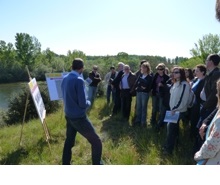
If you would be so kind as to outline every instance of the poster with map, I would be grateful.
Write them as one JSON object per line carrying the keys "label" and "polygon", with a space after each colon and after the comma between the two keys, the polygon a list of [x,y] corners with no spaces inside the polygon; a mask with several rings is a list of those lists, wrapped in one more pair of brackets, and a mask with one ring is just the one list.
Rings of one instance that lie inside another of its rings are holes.
{"label": "poster with map", "polygon": [[68,72],[64,72],[62,73],[47,73],[45,74],[46,78],[47,85],[49,93],[50,100],[53,101],[58,100],[62,100],[62,97],[61,84],[64,76],[68,74]]}

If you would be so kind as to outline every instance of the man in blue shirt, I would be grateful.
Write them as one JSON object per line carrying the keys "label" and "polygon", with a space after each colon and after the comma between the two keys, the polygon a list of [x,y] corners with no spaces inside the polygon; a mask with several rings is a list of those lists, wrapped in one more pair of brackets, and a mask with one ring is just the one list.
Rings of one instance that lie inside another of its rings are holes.
{"label": "man in blue shirt", "polygon": [[66,129],[67,127],[66,134],[66,139],[64,144],[62,160],[62,165],[70,165],[71,160],[72,156],[72,148],[75,144],[75,140],[77,132],[78,132],[88,140],[92,147],[92,164],[97,165],[101,164],[102,146],[101,141],[99,137],[96,133],[94,128],[92,124],[87,117],[86,113],[86,109],[91,105],[90,101],[86,100],[85,90],[85,86],[83,78],[81,76],[84,68],[84,64],[83,60],[79,58],[74,58],[72,65],[72,71],[68,75],[64,77],[61,86],[63,96],[65,117],[67,122]]}

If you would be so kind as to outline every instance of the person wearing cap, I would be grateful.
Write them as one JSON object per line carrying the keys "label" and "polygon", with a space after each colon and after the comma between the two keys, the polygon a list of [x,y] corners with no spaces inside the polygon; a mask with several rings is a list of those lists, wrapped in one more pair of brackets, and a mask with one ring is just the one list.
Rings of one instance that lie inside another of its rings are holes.
{"label": "person wearing cap", "polygon": [[93,126],[86,114],[86,109],[90,106],[90,102],[86,99],[84,79],[81,77],[84,67],[84,61],[80,58],[74,58],[72,65],[72,71],[67,75],[63,79],[61,84],[62,96],[63,94],[64,109],[66,121],[66,137],[63,150],[62,159],[62,165],[70,165],[72,157],[72,149],[75,144],[75,140],[77,132],[81,134],[82,136],[86,138],[91,145],[92,155],[92,165],[98,165],[102,164],[101,158],[102,152],[102,143],[100,137],[97,135]]}
{"label": "person wearing cap", "polygon": [[94,100],[96,96],[98,84],[101,82],[101,77],[99,73],[98,72],[98,66],[94,65],[93,68],[93,69],[89,74],[89,78],[91,79],[91,83],[89,84],[88,91],[88,99],[91,103],[91,107],[92,107]]}
{"label": "person wearing cap", "polygon": [[110,68],[110,72],[109,72],[105,75],[104,82],[105,80],[105,84],[107,84],[106,96],[107,100],[107,104],[111,103],[110,102],[110,98],[112,94],[112,102],[114,102],[115,98],[115,91],[112,87],[112,84],[111,84],[113,80],[114,80],[117,75],[117,73],[114,66],[111,66]]}

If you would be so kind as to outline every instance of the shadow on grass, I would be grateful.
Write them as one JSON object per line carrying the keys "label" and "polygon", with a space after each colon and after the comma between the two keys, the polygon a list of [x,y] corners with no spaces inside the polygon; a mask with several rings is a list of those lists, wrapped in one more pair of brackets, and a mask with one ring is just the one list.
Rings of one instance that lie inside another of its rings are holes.
{"label": "shadow on grass", "polygon": [[28,152],[23,148],[21,148],[17,149],[17,150],[10,153],[4,158],[0,161],[0,164],[3,165],[16,165],[20,164],[20,160],[21,162],[22,158],[26,158],[28,156]]}
{"label": "shadow on grass", "polygon": [[[43,151],[44,147],[49,147],[48,144],[44,138],[40,138],[42,139],[39,139],[36,146],[36,150],[39,155],[41,155]],[[49,141],[50,143],[52,142],[50,141]]]}
{"label": "shadow on grass", "polygon": [[103,118],[112,114],[113,107],[113,103],[109,104],[105,103],[101,109],[98,115],[100,117],[98,118],[102,120]]}
{"label": "shadow on grass", "polygon": [[[143,158],[146,162],[146,156],[148,156],[150,161],[151,159],[158,164],[163,165],[169,164],[178,165],[190,165],[194,164],[192,155],[191,151],[192,143],[187,140],[187,130],[181,132],[179,137],[180,143],[175,147],[174,152],[172,156],[167,156],[163,155],[162,150],[162,146],[164,145],[166,138],[166,124],[159,133],[152,127],[149,125],[146,127],[138,127],[140,126],[134,127],[130,126],[129,122],[124,121],[120,120],[120,116],[116,116],[118,117],[109,118],[103,121],[103,125],[100,132],[106,133],[108,138],[112,140],[115,145],[119,143],[121,138],[129,137],[134,145],[136,150],[140,157],[140,165]],[[160,158],[157,160],[158,156]]]}
{"label": "shadow on grass", "polygon": [[102,122],[101,132],[107,134],[107,137],[113,141],[113,143],[117,145],[120,139],[121,138],[128,135],[129,129],[130,131],[129,122],[121,119],[119,114],[116,116],[107,118],[107,119]]}

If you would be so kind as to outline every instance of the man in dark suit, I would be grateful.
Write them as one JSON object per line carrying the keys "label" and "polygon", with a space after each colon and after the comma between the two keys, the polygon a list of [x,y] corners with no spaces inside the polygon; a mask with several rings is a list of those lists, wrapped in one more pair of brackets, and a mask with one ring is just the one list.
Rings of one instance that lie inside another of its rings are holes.
{"label": "man in dark suit", "polygon": [[[217,54],[212,54],[208,56],[206,60],[206,66],[208,73],[208,74],[205,79],[204,89],[202,94],[203,94],[202,100],[203,99],[204,101],[203,106],[200,113],[200,119],[197,125],[197,128],[199,128],[200,135],[202,135],[202,132],[205,136],[205,131],[208,125],[207,124],[203,124],[203,120],[205,120],[215,109],[217,105],[217,98],[216,93],[217,95],[216,83],[217,81],[220,77],[220,71],[218,67],[218,65],[220,61],[220,56]],[[203,144],[204,140],[203,140],[199,143]]]}
{"label": "man in dark suit", "polygon": [[124,73],[123,71],[124,63],[120,62],[118,64],[118,73],[116,77],[112,82],[112,84],[111,82],[112,86],[115,90],[115,98],[113,110],[112,115],[114,115],[120,112],[121,108],[121,104],[120,89],[119,85],[121,81],[122,76]]}

